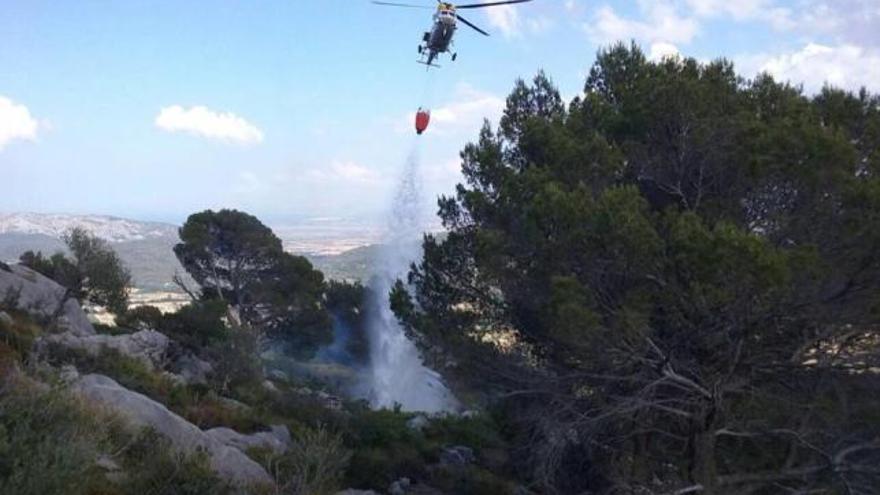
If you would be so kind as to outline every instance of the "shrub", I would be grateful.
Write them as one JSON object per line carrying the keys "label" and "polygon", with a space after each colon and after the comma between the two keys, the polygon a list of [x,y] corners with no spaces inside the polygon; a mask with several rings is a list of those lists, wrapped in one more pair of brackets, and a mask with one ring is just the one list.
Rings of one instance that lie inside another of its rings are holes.
{"label": "shrub", "polygon": [[54,366],[73,365],[80,372],[86,374],[92,373],[105,375],[115,380],[125,387],[148,396],[168,406],[175,393],[179,395],[182,391],[174,389],[185,388],[162,374],[152,370],[140,360],[125,355],[114,349],[103,347],[96,356],[91,355],[84,350],[71,348],[58,344],[48,344],[46,351],[46,361]]}
{"label": "shrub", "polygon": [[133,440],[124,452],[125,458],[122,468],[127,475],[120,488],[123,493],[139,494],[144,493],[160,495],[187,495],[214,494],[221,495],[232,493],[231,487],[221,481],[211,469],[208,457],[204,452],[189,456],[184,455],[171,449],[168,441],[151,430],[145,430]]}
{"label": "shrub", "polygon": [[424,430],[425,437],[435,444],[440,446],[459,445],[464,445],[479,451],[486,449],[504,449],[508,447],[500,433],[499,427],[489,415],[483,414],[469,417],[451,415],[433,418]]}
{"label": "shrub", "polygon": [[20,361],[27,358],[32,349],[34,341],[40,334],[40,327],[33,322],[27,315],[17,311],[11,311],[7,313],[11,316],[11,322],[5,322],[0,319],[0,342],[3,346],[4,352],[9,359],[16,361]]}
{"label": "shrub", "polygon": [[10,377],[4,382],[0,391],[0,494],[39,495],[51,493],[84,494],[88,487],[97,480],[91,469],[94,461],[108,442],[108,427],[81,403],[56,390],[44,392],[34,385],[16,377]]}
{"label": "shrub", "polygon": [[222,400],[213,393],[208,393],[203,395],[199,395],[184,408],[182,414],[187,420],[204,430],[221,426],[231,428],[241,433],[248,433],[260,431],[266,429],[266,423],[260,413],[249,408],[243,407],[237,407]]}
{"label": "shrub", "polygon": [[471,466],[464,468],[458,468],[442,467],[431,471],[430,484],[444,493],[457,493],[473,495],[503,495],[515,493],[516,486],[480,467]]}
{"label": "shrub", "polygon": [[145,305],[133,308],[116,317],[116,323],[118,327],[125,328],[137,331],[151,329],[155,330],[162,328],[162,324],[164,320],[164,315],[157,307]]}
{"label": "shrub", "polygon": [[334,493],[338,490],[351,457],[351,452],[345,448],[341,435],[329,432],[324,426],[313,429],[307,427],[297,435],[289,451],[283,455],[274,456],[265,452],[252,454],[263,457],[263,461],[270,473],[274,476],[280,492],[286,495],[321,495]]}
{"label": "shrub", "polygon": [[224,321],[228,308],[226,303],[220,300],[197,301],[182,308],[176,313],[164,315],[159,324],[157,329],[192,352],[198,353],[207,346],[227,340],[229,336],[229,330]]}
{"label": "shrub", "polygon": [[259,357],[256,335],[247,328],[239,327],[234,327],[226,330],[225,338],[212,344],[205,349],[204,353],[214,366],[212,377],[213,384],[219,392],[226,394],[235,389],[243,389],[261,390],[262,374]]}
{"label": "shrub", "polygon": [[[83,495],[138,495],[145,493],[160,495],[203,495],[229,493],[229,488],[212,472],[204,455],[185,456],[172,450],[167,441],[148,429],[132,433],[120,418],[101,409],[97,409],[59,389],[47,389],[18,375],[8,377],[0,383],[0,493],[7,495],[44,495],[48,494]],[[96,460],[102,457],[110,459],[119,465],[124,475],[118,483],[109,480],[96,465]]]}
{"label": "shrub", "polygon": [[389,410],[377,410],[363,409],[356,412],[349,426],[347,441],[349,446],[355,450],[347,476],[346,482],[354,486],[383,490],[392,482],[402,477],[416,478],[426,475],[427,467],[435,447],[429,443],[423,435],[409,428],[406,423],[414,415],[401,412],[399,409]]}
{"label": "shrub", "polygon": [[23,254],[20,259],[21,264],[56,281],[67,289],[68,295],[82,301],[88,300],[107,309],[116,314],[123,314],[127,309],[131,279],[131,273],[107,242],[91,234],[84,229],[77,227],[65,233],[63,238],[73,258],[69,260],[64,253],[59,252],[47,258],[40,252],[29,251]]}

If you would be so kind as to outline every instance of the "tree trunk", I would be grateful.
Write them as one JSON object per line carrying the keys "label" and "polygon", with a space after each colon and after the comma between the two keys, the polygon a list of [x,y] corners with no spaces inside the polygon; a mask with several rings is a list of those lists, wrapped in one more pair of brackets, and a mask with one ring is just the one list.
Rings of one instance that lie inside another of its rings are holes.
{"label": "tree trunk", "polygon": [[718,491],[717,474],[717,465],[715,452],[716,438],[713,428],[701,428],[701,430],[694,433],[691,440],[692,444],[691,479],[694,483],[700,484],[703,488],[702,495],[717,495]]}

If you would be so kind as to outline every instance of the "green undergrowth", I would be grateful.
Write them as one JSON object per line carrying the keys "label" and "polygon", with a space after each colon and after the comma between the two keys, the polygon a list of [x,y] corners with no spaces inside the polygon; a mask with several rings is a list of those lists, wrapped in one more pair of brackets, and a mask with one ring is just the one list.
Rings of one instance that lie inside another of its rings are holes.
{"label": "green undergrowth", "polygon": [[25,313],[9,309],[3,310],[9,317],[11,321],[0,321],[0,365],[10,365],[24,361],[29,356],[35,341],[42,333],[40,325]]}
{"label": "green undergrowth", "polygon": [[53,366],[73,365],[82,374],[100,374],[112,378],[125,388],[142,394],[164,405],[174,412],[203,429],[224,426],[245,433],[259,431],[267,427],[262,415],[245,406],[224,399],[208,386],[180,384],[167,375],[152,369],[140,360],[126,356],[113,349],[104,348],[96,355],[92,355],[82,350],[72,349],[55,344],[47,346],[46,361]]}
{"label": "green undergrowth", "polygon": [[[7,495],[39,495],[61,493],[72,495],[121,495],[146,493],[166,495],[230,494],[230,488],[220,481],[210,468],[205,455],[185,456],[172,450],[166,441],[150,430],[131,431],[119,417],[104,410],[85,403],[63,390],[36,383],[16,373],[8,375],[0,382],[0,493]],[[98,459],[104,466],[113,466],[109,477],[107,468],[99,466]]]}
{"label": "green undergrowth", "polygon": [[[507,484],[482,466],[491,465],[502,470],[506,461],[498,453],[503,453],[506,446],[493,419],[488,414],[465,417],[452,415],[432,417],[421,431],[410,428],[407,423],[417,415],[396,409],[370,410],[364,406],[355,411],[346,427],[346,442],[354,452],[346,478],[349,485],[378,490],[386,490],[390,483],[404,477],[421,481],[441,489],[449,488],[449,493],[502,494],[509,492]],[[444,468],[439,465],[439,456],[444,448],[461,445],[472,448],[477,456],[477,465],[461,469]]]}

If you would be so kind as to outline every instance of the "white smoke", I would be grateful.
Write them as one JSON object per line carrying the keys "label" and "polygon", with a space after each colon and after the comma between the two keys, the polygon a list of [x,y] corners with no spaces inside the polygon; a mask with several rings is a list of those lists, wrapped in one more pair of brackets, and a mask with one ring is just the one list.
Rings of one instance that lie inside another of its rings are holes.
{"label": "white smoke", "polygon": [[421,200],[418,151],[414,150],[409,156],[395,196],[388,222],[388,234],[383,243],[383,248],[374,263],[374,272],[370,284],[369,318],[368,323],[371,351],[371,365],[367,375],[366,394],[374,407],[392,407],[398,404],[406,411],[440,412],[451,411],[457,407],[457,402],[443,383],[440,375],[424,365],[416,347],[406,336],[389,306],[388,295],[396,280],[405,277],[411,263],[419,260],[421,255],[419,243],[425,224]]}

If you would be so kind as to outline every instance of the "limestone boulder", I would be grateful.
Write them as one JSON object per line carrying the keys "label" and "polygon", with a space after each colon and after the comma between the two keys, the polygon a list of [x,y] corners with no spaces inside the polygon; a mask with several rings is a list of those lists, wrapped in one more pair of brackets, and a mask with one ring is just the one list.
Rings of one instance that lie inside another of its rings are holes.
{"label": "limestone boulder", "polygon": [[70,331],[59,334],[48,335],[43,338],[43,342],[55,344],[68,348],[82,350],[93,356],[98,355],[103,348],[113,349],[126,356],[139,360],[152,369],[160,369],[164,366],[171,341],[162,333],[152,330],[144,330],[133,334],[123,335],[78,335]]}
{"label": "limestone boulder", "polygon": [[226,445],[168,409],[163,405],[141,394],[128,390],[106,376],[92,374],[81,376],[71,388],[89,400],[103,404],[117,411],[135,427],[149,427],[168,439],[173,447],[179,451],[187,453],[203,451],[208,454],[212,468],[223,478],[241,487],[260,485],[272,485],[273,481],[265,469],[247,456],[239,449]]}
{"label": "limestone boulder", "polygon": [[66,298],[66,289],[52,280],[32,270],[21,265],[5,265],[0,265],[0,301],[13,305],[15,309],[25,312],[38,319],[52,320],[55,325],[62,331],[69,332],[77,336],[88,336],[96,334],[94,328],[76,299]]}
{"label": "limestone boulder", "polygon": [[282,425],[271,426],[270,432],[260,432],[249,435],[245,435],[228,428],[222,427],[212,429],[205,431],[206,434],[216,440],[220,443],[238,449],[242,451],[246,451],[251,448],[268,448],[277,454],[283,454],[289,449],[291,442],[291,436],[287,427]]}

